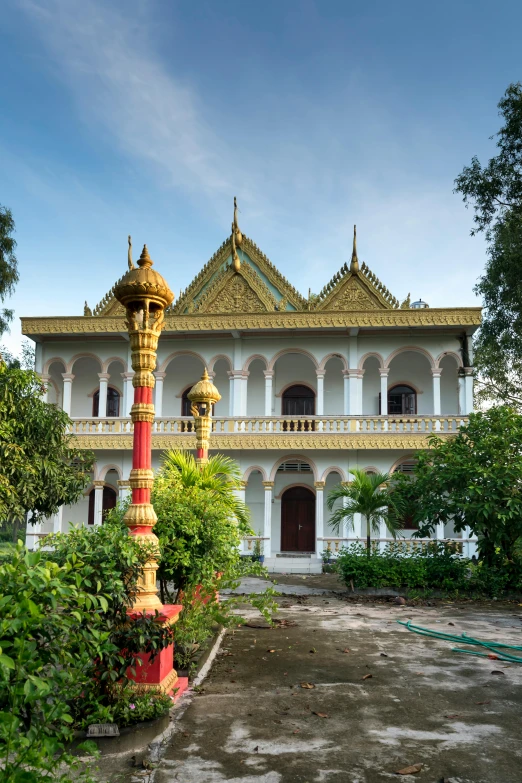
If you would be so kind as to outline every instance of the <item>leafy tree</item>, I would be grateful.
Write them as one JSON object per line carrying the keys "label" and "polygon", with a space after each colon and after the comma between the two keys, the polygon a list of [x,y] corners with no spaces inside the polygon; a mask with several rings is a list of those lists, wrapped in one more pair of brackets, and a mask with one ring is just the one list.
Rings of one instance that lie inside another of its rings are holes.
{"label": "leafy tree", "polygon": [[418,536],[431,535],[438,523],[452,522],[456,532],[462,532],[467,525],[477,537],[480,556],[489,566],[498,563],[499,558],[507,564],[515,566],[517,559],[517,549],[522,533],[522,416],[505,406],[498,406],[485,412],[470,414],[469,423],[460,429],[456,437],[445,440],[433,435],[429,442],[430,450],[419,454],[410,491],[412,486],[417,497],[415,520],[419,525]]}
{"label": "leafy tree", "polygon": [[13,355],[5,346],[0,345],[0,355],[7,366],[11,369],[33,370],[35,365],[35,351],[34,344],[28,340],[23,340],[20,356]]}
{"label": "leafy tree", "polygon": [[394,537],[401,528],[401,508],[391,486],[392,476],[388,473],[382,473],[372,474],[355,468],[350,471],[354,478],[350,483],[340,483],[329,492],[327,503],[329,510],[333,510],[336,501],[341,500],[346,503],[335,510],[330,519],[330,524],[338,535],[345,521],[354,527],[354,514],[361,514],[366,523],[366,553],[369,558],[371,554],[371,532],[379,533],[380,522],[384,521],[389,531]]}
{"label": "leafy tree", "polygon": [[[0,301],[3,302],[7,296],[13,293],[15,286],[19,279],[17,264],[15,253],[16,242],[12,236],[15,230],[15,226],[11,211],[5,207],[0,205]],[[8,331],[9,325],[13,317],[13,311],[8,309],[0,309],[0,337],[4,332]]]}
{"label": "leafy tree", "polygon": [[73,447],[67,429],[69,422],[68,416],[54,405],[43,402],[41,381],[34,372],[8,368],[4,362],[0,361],[0,521],[10,521],[22,518],[31,511],[35,522],[56,512],[61,505],[75,503],[89,481],[94,458],[93,454]]}
{"label": "leafy tree", "polygon": [[516,83],[509,86],[498,106],[500,115],[505,121],[496,136],[498,152],[484,167],[475,156],[470,165],[464,168],[455,181],[455,191],[462,194],[465,204],[473,206],[475,226],[471,233],[484,232],[488,244],[486,268],[474,291],[482,296],[485,308],[483,324],[476,341],[475,365],[478,372],[477,384],[480,398],[487,400],[495,399],[522,407],[521,381],[522,377],[522,135],[522,83]]}

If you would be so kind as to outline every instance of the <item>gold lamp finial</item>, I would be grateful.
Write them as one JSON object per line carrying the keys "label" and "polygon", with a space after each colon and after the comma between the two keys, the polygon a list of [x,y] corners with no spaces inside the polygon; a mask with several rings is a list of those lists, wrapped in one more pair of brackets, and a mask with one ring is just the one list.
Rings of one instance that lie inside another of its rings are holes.
{"label": "gold lamp finial", "polygon": [[353,247],[350,268],[351,273],[355,273],[359,271],[359,263],[357,254],[356,237],[356,225],[354,225]]}
{"label": "gold lamp finial", "polygon": [[145,244],[142,251],[141,255],[137,263],[140,268],[149,268],[153,265],[153,261],[150,257],[146,244]]}

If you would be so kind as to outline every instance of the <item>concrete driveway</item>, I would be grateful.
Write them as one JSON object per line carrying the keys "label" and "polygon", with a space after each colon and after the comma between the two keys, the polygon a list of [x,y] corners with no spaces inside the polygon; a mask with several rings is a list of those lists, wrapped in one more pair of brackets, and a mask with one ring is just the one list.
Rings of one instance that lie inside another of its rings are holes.
{"label": "concrete driveway", "polygon": [[[259,628],[253,616],[251,625],[228,633],[210,675],[176,722],[176,731],[154,776],[154,783],[375,783],[398,780],[426,783],[520,783],[522,779],[522,667],[450,652],[452,644],[416,636],[396,623],[398,618],[441,630],[522,644],[522,613],[518,605],[445,604],[437,606],[399,607],[388,602],[348,601],[338,595],[281,597],[278,628]],[[423,766],[413,775],[396,775],[398,771],[419,763]]]}

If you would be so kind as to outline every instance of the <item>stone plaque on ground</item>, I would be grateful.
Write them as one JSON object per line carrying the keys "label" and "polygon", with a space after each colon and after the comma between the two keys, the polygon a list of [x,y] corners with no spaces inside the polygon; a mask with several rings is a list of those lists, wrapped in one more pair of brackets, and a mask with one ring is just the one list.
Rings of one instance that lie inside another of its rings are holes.
{"label": "stone plaque on ground", "polygon": [[92,724],[88,726],[87,735],[89,737],[119,736],[119,729],[117,725],[108,723],[110,724]]}

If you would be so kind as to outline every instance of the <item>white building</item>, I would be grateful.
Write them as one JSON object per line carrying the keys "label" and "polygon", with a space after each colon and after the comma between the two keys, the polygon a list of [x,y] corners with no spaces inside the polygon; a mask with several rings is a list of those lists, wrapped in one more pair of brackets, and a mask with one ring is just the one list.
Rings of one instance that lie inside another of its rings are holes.
{"label": "white building", "polygon": [[[251,240],[241,234],[236,224],[233,232],[168,311],[159,344],[155,393],[156,420],[153,426],[153,466],[159,466],[164,448],[195,448],[187,393],[206,367],[223,397],[215,407],[211,450],[224,452],[238,461],[244,476],[244,496],[252,512],[254,530],[264,539],[265,563],[273,570],[319,570],[321,553],[329,540],[332,551],[361,535],[360,522],[340,537],[334,537],[328,524],[327,493],[337,482],[348,480],[351,467],[386,471],[407,470],[432,431],[451,437],[473,407],[471,336],[480,323],[480,308],[435,308],[405,300],[401,305],[357,256],[355,241],[352,257],[317,296],[302,297]],[[84,316],[22,318],[23,332],[36,342],[37,369],[47,385],[47,398],[69,413],[77,443],[95,451],[97,460],[92,483],[77,506],[65,508],[33,533],[68,529],[73,524],[101,524],[103,512],[128,492],[132,439],[129,412],[133,400],[129,345],[122,309],[110,291],[92,311],[86,306]],[[437,531],[437,538],[455,538],[451,525]],[[169,282],[168,261],[159,259],[158,268]],[[463,536],[463,552],[470,553],[475,547]],[[380,532],[381,543],[389,537],[384,526]],[[404,530],[406,540],[414,531]],[[122,270],[117,261],[114,275]]]}

